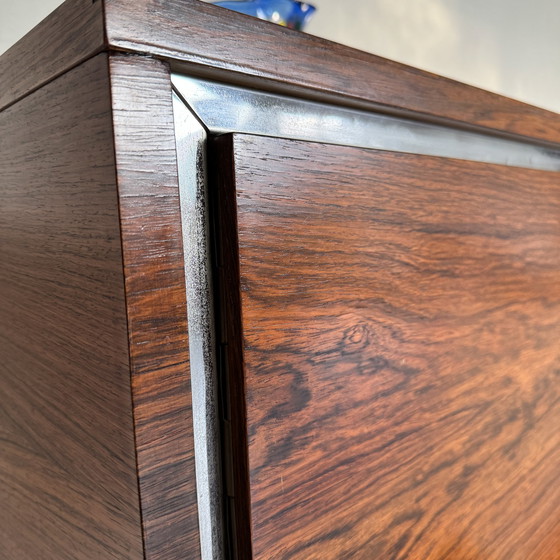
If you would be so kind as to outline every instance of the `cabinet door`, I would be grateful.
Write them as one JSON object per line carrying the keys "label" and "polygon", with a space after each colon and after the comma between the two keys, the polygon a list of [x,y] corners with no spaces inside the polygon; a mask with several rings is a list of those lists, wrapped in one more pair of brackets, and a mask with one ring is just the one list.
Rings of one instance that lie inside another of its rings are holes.
{"label": "cabinet door", "polygon": [[373,560],[377,559],[550,560],[560,557],[560,187],[557,173],[431,157],[241,135],[221,137],[220,187],[225,213],[221,215],[223,313],[231,385],[233,436],[238,528],[246,515],[250,522],[252,556],[256,559]]}

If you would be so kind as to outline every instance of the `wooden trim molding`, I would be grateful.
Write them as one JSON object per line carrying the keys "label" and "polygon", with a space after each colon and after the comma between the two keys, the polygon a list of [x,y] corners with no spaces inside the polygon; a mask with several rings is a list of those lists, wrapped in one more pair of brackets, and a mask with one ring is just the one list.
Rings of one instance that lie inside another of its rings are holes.
{"label": "wooden trim molding", "polygon": [[191,405],[186,303],[180,211],[170,77],[168,69],[162,62],[148,58],[113,55],[110,59],[117,175],[128,321],[134,420],[146,560],[196,560],[200,558]]}
{"label": "wooden trim molding", "polygon": [[290,30],[195,0],[68,0],[0,58],[0,74],[4,78],[0,87],[0,108],[8,105],[101,50],[113,50],[147,55],[170,62],[173,66],[194,73],[269,90],[287,92],[304,97],[391,113],[406,114],[418,119],[518,136],[547,143],[560,143],[560,115],[445,78],[316,37]]}
{"label": "wooden trim molding", "polygon": [[405,111],[426,119],[445,119],[457,124],[476,126],[552,142],[560,142],[560,116],[492,93],[335,43],[194,0],[106,0],[108,42],[111,48],[148,54],[172,61],[189,63],[207,74],[211,70],[215,75],[236,74],[228,80],[274,81],[279,86],[296,88],[301,96],[303,89],[316,96],[337,97],[340,104],[360,103],[390,111]]}

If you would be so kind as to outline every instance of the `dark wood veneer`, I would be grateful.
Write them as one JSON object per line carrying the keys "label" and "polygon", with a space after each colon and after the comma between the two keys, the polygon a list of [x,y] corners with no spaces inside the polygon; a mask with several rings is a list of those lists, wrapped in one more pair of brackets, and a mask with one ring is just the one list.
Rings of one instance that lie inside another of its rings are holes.
{"label": "dark wood veneer", "polygon": [[[560,557],[558,395],[560,319],[560,202],[558,174],[411,155],[230,135],[216,140],[219,196],[212,199],[219,241],[216,270],[218,331],[230,382],[231,411],[225,410],[233,435],[232,487],[238,560],[286,559],[552,560]],[[0,240],[0,557],[10,560],[200,560],[184,270],[170,68],[295,95],[381,110],[560,146],[560,116],[383,59],[192,0],[69,0],[0,59]]]}
{"label": "dark wood veneer", "polygon": [[291,87],[300,92],[322,94],[330,99],[337,95],[340,103],[360,102],[379,105],[388,110],[415,112],[418,117],[447,119],[471,126],[479,126],[560,143],[560,116],[492,93],[316,37],[286,29],[276,25],[194,0],[106,0],[108,44],[113,48],[150,54],[174,61],[188,62],[203,70],[232,81],[253,78],[257,84],[265,79],[273,80],[285,91]]}
{"label": "dark wood veneer", "polygon": [[196,496],[182,243],[170,77],[166,64],[144,57],[101,54],[0,113],[0,167],[3,173],[1,234],[2,246],[0,347],[2,359],[0,425],[3,433],[0,457],[0,556],[8,558],[67,559],[115,558],[157,560],[195,560],[200,557]]}
{"label": "dark wood veneer", "polygon": [[[422,156],[237,135],[219,140],[234,156],[223,160],[222,188],[237,195],[240,285],[231,266],[232,286],[240,286],[241,302],[234,315],[242,316],[242,329],[227,345],[237,345],[231,368],[232,382],[246,391],[251,523],[254,559],[435,559],[549,560],[560,557],[560,397],[559,386],[560,364],[560,183],[558,174]],[[237,232],[224,225],[223,235],[230,245]]]}
{"label": "dark wood veneer", "polygon": [[185,280],[170,77],[167,67],[161,62],[147,58],[114,55],[110,57],[111,80],[113,102],[117,177],[120,209],[128,319],[135,429],[146,560],[195,560],[200,558],[194,464],[194,453],[189,370]]}
{"label": "dark wood veneer", "polygon": [[2,170],[0,228],[0,518],[0,555],[1,559],[50,560],[82,560],[101,559],[140,560],[143,556],[131,404],[125,299],[111,129],[111,108],[107,58],[103,53],[0,114],[0,166]]}
{"label": "dark wood veneer", "polygon": [[311,97],[353,106],[367,106],[391,112],[404,112],[420,119],[448,121],[452,125],[484,128],[560,144],[560,116],[556,114],[470,86],[319,38],[285,29],[278,26],[194,0],[67,0],[62,6],[0,58],[0,108],[7,105],[101,50],[118,50],[162,58],[181,68],[187,67],[196,73],[233,82],[249,83],[257,87],[293,93],[298,96]]}

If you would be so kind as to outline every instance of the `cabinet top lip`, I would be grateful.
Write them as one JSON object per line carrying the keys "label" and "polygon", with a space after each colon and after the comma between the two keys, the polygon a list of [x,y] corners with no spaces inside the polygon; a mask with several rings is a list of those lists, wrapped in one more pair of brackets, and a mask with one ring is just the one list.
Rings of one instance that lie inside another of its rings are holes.
{"label": "cabinet top lip", "polygon": [[0,109],[8,106],[75,66],[103,51],[114,51],[154,57],[167,61],[172,70],[274,92],[288,93],[300,97],[392,114],[404,115],[425,121],[513,136],[552,146],[560,144],[560,115],[468,85],[317,37],[288,29],[196,0],[68,0],[0,57]]}

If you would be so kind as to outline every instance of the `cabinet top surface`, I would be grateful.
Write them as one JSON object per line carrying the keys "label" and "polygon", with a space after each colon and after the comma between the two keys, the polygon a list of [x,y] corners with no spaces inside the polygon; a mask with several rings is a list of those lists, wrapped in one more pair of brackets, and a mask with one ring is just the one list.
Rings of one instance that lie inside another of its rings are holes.
{"label": "cabinet top surface", "polygon": [[105,49],[155,57],[168,61],[173,70],[265,90],[289,93],[300,97],[395,114],[403,114],[424,120],[520,136],[551,144],[560,144],[560,115],[320,38],[291,30],[195,0],[68,0],[0,58],[0,73],[4,78],[0,87],[0,108],[6,107],[76,65]]}

